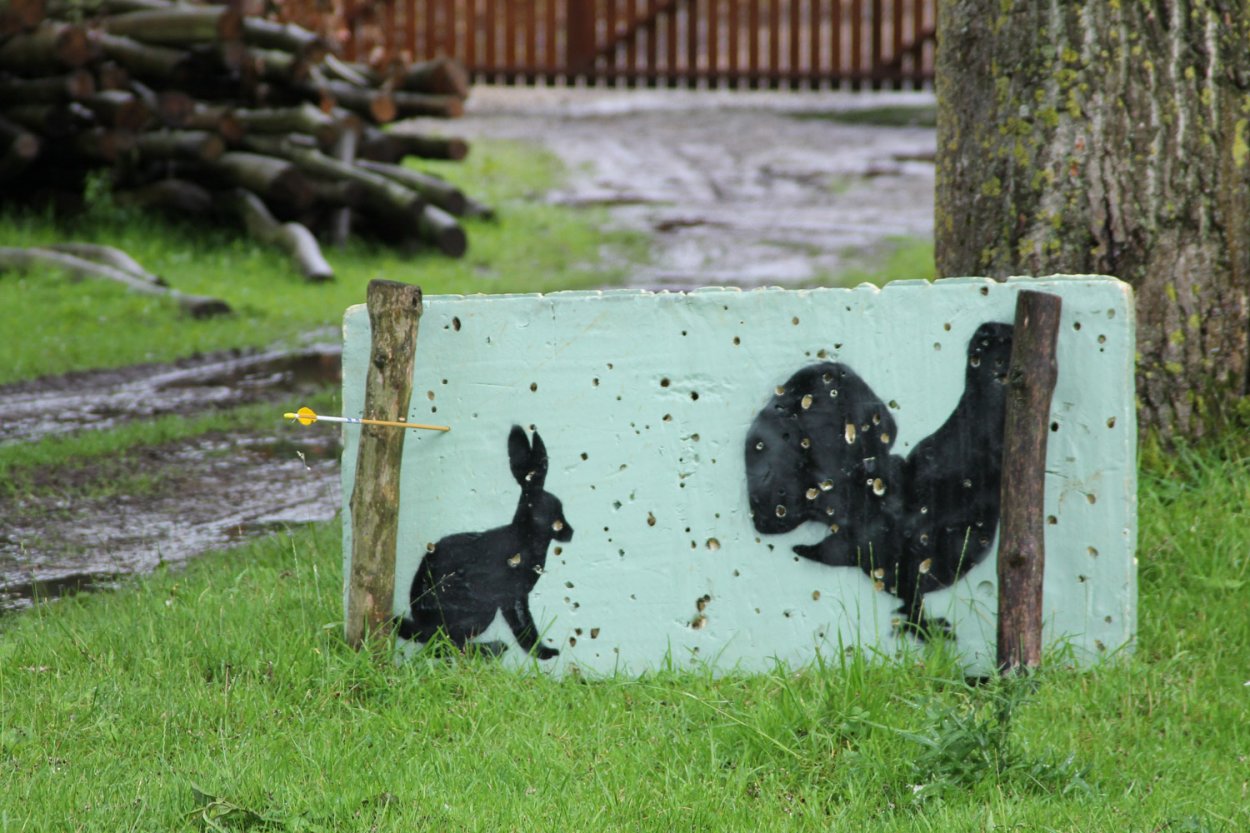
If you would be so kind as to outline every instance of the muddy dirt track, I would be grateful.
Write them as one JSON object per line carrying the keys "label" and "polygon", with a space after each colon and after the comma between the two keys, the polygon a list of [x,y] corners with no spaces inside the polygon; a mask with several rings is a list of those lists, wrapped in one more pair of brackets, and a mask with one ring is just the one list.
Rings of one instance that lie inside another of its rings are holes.
{"label": "muddy dirt track", "polygon": [[[708,285],[793,285],[819,280],[872,260],[896,238],[932,235],[935,130],[924,126],[889,127],[841,123],[828,116],[886,110],[906,125],[908,111],[932,116],[933,97],[928,93],[809,93],[489,88],[474,91],[468,116],[454,124],[455,132],[468,138],[491,137],[539,143],[558,155],[571,172],[568,182],[546,198],[561,205],[609,205],[614,224],[651,235],[651,262],[631,271],[630,285],[653,289],[685,289]],[[427,129],[446,130],[446,126],[430,123]]]}
{"label": "muddy dirt track", "polygon": [[[471,139],[489,137],[539,143],[557,154],[571,170],[567,182],[543,199],[572,206],[607,205],[613,223],[651,235],[651,261],[630,273],[630,286],[676,289],[710,285],[804,284],[869,261],[899,236],[929,236],[932,230],[934,129],[927,127],[877,127],[841,124],[822,117],[830,111],[880,106],[931,106],[928,94],[783,94],[476,88],[465,120],[427,126]],[[0,494],[0,610],[81,588],[107,586],[123,575],[142,572],[276,529],[332,517],[340,505],[337,430],[296,430],[278,423],[265,435],[211,434],[37,475],[37,501]],[[331,346],[288,355],[212,355],[179,362],[63,376],[0,387],[0,446],[79,430],[99,430],[168,414],[191,416],[205,409],[265,401],[278,412],[337,374],[337,351]]]}
{"label": "muddy dirt track", "polygon": [[[208,433],[190,440],[132,449],[121,455],[104,455],[54,469],[30,472],[31,482],[0,494],[0,608],[26,606],[32,597],[52,597],[81,588],[106,586],[120,576],[150,570],[162,563],[178,563],[199,553],[294,524],[331,518],[338,507],[338,431],[295,429],[276,420],[274,430],[265,434]],[[60,376],[0,387],[0,445],[134,424],[169,415],[191,418],[220,409],[255,403],[271,403],[275,413],[339,379],[340,354],[337,347],[316,347],[292,353],[216,354],[176,362]]]}

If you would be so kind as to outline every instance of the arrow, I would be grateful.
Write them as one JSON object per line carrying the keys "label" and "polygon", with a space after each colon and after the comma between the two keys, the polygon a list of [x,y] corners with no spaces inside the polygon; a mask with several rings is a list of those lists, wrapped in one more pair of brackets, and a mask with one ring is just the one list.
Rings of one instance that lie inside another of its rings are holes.
{"label": "arrow", "polygon": [[297,421],[304,427],[318,421],[355,424],[363,424],[440,431],[446,432],[450,430],[450,426],[442,426],[363,418],[354,418],[319,415],[307,407],[301,407],[298,412],[288,412],[283,415],[285,419]]}

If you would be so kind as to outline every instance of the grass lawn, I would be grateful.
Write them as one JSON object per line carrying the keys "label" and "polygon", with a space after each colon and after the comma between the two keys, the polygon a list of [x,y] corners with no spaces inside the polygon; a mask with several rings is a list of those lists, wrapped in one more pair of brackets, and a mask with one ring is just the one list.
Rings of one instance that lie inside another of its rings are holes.
{"label": "grass lawn", "polygon": [[511,674],[482,659],[418,660],[404,666],[346,650],[341,641],[341,554],[337,526],[321,525],[206,558],[185,572],[154,575],[123,591],[78,597],[0,621],[0,830],[183,830],[210,819],[217,829],[336,830],[529,830],[1236,831],[1250,829],[1250,623],[1244,600],[1250,581],[1250,467],[1240,455],[1212,448],[1182,455],[1154,455],[1143,471],[1141,502],[1141,634],[1136,654],[1081,673],[1054,657],[1033,688],[1018,684],[968,687],[940,651],[890,663],[834,656],[821,668],[718,679],[692,672],[657,673],[644,678],[552,681],[540,674]]}
{"label": "grass lawn", "polygon": [[884,239],[881,244],[859,253],[848,256],[846,268],[831,274],[821,274],[804,283],[803,287],[855,287],[862,283],[871,283],[881,287],[895,280],[936,280],[938,276],[934,256],[934,245],[931,239],[908,236],[895,236]]}

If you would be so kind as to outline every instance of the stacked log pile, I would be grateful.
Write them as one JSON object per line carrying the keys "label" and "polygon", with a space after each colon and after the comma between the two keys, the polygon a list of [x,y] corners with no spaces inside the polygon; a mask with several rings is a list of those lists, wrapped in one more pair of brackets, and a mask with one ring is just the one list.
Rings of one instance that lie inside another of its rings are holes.
{"label": "stacked log pile", "polygon": [[232,218],[252,235],[287,250],[309,281],[333,276],[318,246],[318,239],[341,245],[352,230],[402,246],[425,245],[455,258],[465,253],[466,236],[457,218],[489,211],[443,180],[400,166],[405,156],[461,160],[468,150],[463,140],[384,132],[379,127],[400,117],[461,115],[469,80],[461,65],[445,60],[377,66],[340,60],[325,38],[298,25],[242,14],[236,5],[194,5],[158,0],[0,0],[0,203],[36,199],[59,193],[81,193],[88,174],[106,170],[117,202],[161,210]]}

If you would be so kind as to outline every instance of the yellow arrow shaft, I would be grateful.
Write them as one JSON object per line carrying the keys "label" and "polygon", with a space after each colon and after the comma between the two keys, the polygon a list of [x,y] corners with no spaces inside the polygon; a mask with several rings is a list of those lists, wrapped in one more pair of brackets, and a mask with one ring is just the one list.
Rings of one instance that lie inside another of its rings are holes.
{"label": "yellow arrow shaft", "polygon": [[299,412],[293,413],[289,412],[284,414],[285,419],[297,420],[302,424],[307,425],[315,421],[333,422],[355,424],[364,424],[415,429],[442,431],[450,431],[450,426],[444,426],[365,418],[353,418],[318,415],[309,408],[301,408]]}
{"label": "yellow arrow shaft", "polygon": [[442,426],[394,421],[359,418],[360,419],[350,420],[362,424],[407,428],[444,431],[450,430],[450,426]]}

